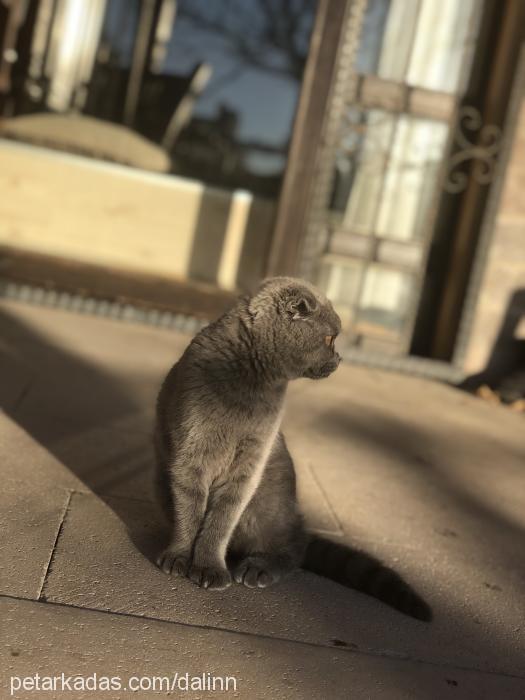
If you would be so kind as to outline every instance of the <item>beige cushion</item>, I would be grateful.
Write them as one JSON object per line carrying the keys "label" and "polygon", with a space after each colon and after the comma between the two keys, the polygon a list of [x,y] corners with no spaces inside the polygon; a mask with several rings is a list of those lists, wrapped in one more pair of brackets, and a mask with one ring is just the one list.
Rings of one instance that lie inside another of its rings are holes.
{"label": "beige cushion", "polygon": [[156,172],[169,172],[171,164],[168,154],[160,147],[124,126],[80,115],[34,114],[7,119],[0,121],[0,136],[34,144],[123,164]]}

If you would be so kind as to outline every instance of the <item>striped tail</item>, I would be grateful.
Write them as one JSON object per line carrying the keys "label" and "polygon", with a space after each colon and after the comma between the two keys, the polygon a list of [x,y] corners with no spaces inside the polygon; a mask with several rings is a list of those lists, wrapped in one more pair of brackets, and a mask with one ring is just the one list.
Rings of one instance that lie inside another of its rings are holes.
{"label": "striped tail", "polygon": [[315,536],[309,542],[302,568],[334,581],[345,586],[372,596],[401,612],[422,621],[431,621],[432,611],[428,604],[396,573],[369,555],[341,544]]}

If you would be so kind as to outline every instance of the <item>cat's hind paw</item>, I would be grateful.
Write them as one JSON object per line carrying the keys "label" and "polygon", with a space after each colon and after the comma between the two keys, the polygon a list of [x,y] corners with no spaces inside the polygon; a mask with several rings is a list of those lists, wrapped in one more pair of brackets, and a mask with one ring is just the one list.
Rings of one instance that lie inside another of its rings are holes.
{"label": "cat's hind paw", "polygon": [[275,583],[281,578],[282,572],[274,565],[263,557],[254,556],[252,557],[247,557],[240,562],[235,568],[233,574],[235,581],[244,585],[250,588],[265,588]]}

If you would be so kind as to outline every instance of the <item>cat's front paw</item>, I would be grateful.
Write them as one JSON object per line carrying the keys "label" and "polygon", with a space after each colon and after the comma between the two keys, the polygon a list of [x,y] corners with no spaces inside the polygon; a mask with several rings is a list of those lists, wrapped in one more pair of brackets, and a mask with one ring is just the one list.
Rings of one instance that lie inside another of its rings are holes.
{"label": "cat's front paw", "polygon": [[178,551],[167,548],[158,556],[156,561],[157,565],[164,573],[185,577],[187,574],[190,564],[190,557]]}
{"label": "cat's front paw", "polygon": [[199,566],[194,564],[190,566],[187,576],[190,580],[202,588],[213,590],[221,590],[230,586],[233,581],[229,572],[226,568],[218,566]]}

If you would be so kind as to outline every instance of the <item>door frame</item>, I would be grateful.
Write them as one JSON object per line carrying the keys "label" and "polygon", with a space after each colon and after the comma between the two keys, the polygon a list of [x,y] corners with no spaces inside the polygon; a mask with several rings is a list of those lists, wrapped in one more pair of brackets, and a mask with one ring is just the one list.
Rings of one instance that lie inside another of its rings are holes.
{"label": "door frame", "polygon": [[[459,198],[456,194],[456,211],[447,225],[447,235],[440,252],[440,261],[430,250],[426,266],[440,265],[440,292],[430,304],[423,294],[431,290],[422,290],[414,310],[415,324],[413,335],[430,339],[424,352],[418,352],[412,342],[409,354],[394,356],[351,348],[345,354],[357,363],[403,369],[412,372],[453,377],[461,376],[461,366],[473,318],[473,310],[480,284],[519,110],[520,97],[523,93],[523,72],[519,59],[525,23],[525,4],[520,0],[510,0],[503,4],[496,0],[485,0],[482,12],[478,57],[465,93],[453,107],[449,149],[443,163],[443,182],[458,150],[453,135],[459,126],[463,106],[474,104],[482,126],[496,127],[500,132],[499,149],[493,160],[490,182],[480,182],[473,176],[478,149],[465,165],[469,183]],[[308,277],[316,261],[327,247],[326,220],[336,144],[344,105],[353,99],[362,102],[363,95],[372,93],[364,89],[353,68],[353,60],[366,2],[321,0],[317,23],[299,105],[290,154],[281,196],[267,269],[268,274],[294,274]],[[443,217],[436,201],[435,222],[443,227]],[[373,83],[382,81],[365,75],[366,86],[378,89]],[[411,89],[409,99],[418,90]]]}
{"label": "door frame", "polygon": [[319,171],[319,159],[325,159],[328,148],[327,135],[332,130],[328,126],[339,117],[336,108],[337,98],[334,94],[343,65],[349,71],[353,56],[343,55],[343,50],[349,39],[349,18],[352,6],[367,5],[363,0],[319,0],[293,128],[291,141],[266,268],[266,275],[298,275],[310,217],[314,208],[312,200]]}

